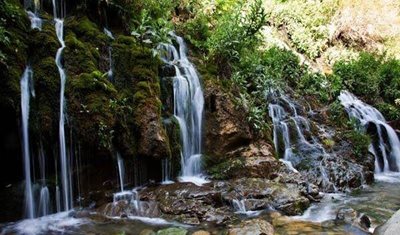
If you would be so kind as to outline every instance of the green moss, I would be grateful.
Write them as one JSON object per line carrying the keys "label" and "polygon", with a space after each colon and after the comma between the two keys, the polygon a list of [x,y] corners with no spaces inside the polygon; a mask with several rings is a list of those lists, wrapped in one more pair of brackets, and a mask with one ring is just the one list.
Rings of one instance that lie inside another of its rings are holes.
{"label": "green moss", "polygon": [[166,129],[167,135],[168,135],[171,152],[171,158],[172,172],[173,176],[177,176],[179,173],[181,169],[181,149],[182,151],[181,140],[180,127],[178,122],[176,118],[173,116],[163,121]]}
{"label": "green moss", "polygon": [[76,35],[79,38],[83,41],[94,44],[97,43],[101,43],[105,44],[106,43],[108,39],[107,37],[97,25],[91,21],[85,16],[81,17],[71,17],[67,19],[65,25],[67,30],[73,31]]}
{"label": "green moss", "polygon": [[29,18],[18,1],[14,0],[5,0],[0,2],[0,80],[1,85],[0,88],[0,104],[6,106],[10,107],[15,110],[19,110],[19,81],[27,63],[27,50],[29,37],[28,36],[30,25]]}
{"label": "green moss", "polygon": [[213,157],[211,156],[203,155],[203,159],[204,169],[207,169],[207,173],[217,180],[229,179],[237,177],[241,177],[238,174],[240,171],[245,165],[244,159],[242,157],[238,157],[226,159]]}
{"label": "green moss", "polygon": [[89,71],[94,71],[98,66],[96,57],[99,58],[99,52],[95,49],[93,49],[91,45],[83,42],[77,39],[76,35],[72,33],[68,33],[65,38],[66,47],[64,51],[65,63],[65,67],[67,70],[67,74],[71,75],[72,74],[78,74]]}
{"label": "green moss", "polygon": [[111,150],[114,136],[114,127],[116,122],[115,109],[117,109],[110,104],[110,99],[116,99],[117,95],[117,92],[112,84],[104,77],[100,71],[94,71],[91,73],[84,73],[76,77],[71,77],[67,85],[68,92],[65,93],[69,95],[69,111],[73,123],[82,142],[90,143],[93,146],[97,146],[97,148]]}
{"label": "green moss", "polygon": [[44,24],[41,31],[36,30],[31,33],[29,43],[29,56],[31,63],[35,64],[40,63],[43,58],[50,57],[54,58],[59,47],[61,46],[56,36],[55,30],[53,25],[49,24]]}

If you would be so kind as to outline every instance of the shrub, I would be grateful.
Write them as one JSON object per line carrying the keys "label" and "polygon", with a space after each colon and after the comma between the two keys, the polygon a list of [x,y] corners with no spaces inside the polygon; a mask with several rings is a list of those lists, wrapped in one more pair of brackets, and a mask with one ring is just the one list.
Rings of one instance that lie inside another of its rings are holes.
{"label": "shrub", "polygon": [[[208,39],[206,44],[209,50],[210,56],[216,61],[220,68],[221,74],[226,77],[230,77],[232,71],[232,67],[234,64],[239,62],[241,55],[244,49],[249,50],[255,49],[258,44],[257,36],[261,28],[265,22],[265,15],[261,0],[255,0],[248,6],[239,3],[237,9],[225,14],[218,20],[214,33]],[[247,12],[247,14],[243,14],[243,12]],[[246,7],[250,8],[247,11]]]}
{"label": "shrub", "polygon": [[400,110],[399,108],[387,103],[381,102],[383,103],[377,103],[375,107],[382,113],[387,120],[395,120],[400,119]]}
{"label": "shrub", "polygon": [[351,91],[356,95],[365,97],[370,101],[377,100],[379,93],[379,76],[378,69],[381,64],[382,59],[372,54],[365,53],[361,53],[359,60],[353,60],[349,62],[340,61],[336,63],[333,68],[334,74],[339,77],[340,77],[343,82],[344,87]]}
{"label": "shrub", "polygon": [[383,64],[379,67],[378,71],[380,78],[380,93],[383,98],[386,102],[394,104],[395,100],[400,98],[400,61],[392,58],[388,60],[382,63]]}
{"label": "shrub", "polygon": [[266,71],[269,75],[268,76],[273,78],[279,80],[287,82],[290,87],[296,87],[299,79],[302,76],[304,68],[300,64],[299,58],[294,54],[290,51],[285,49],[281,49],[277,47],[272,47],[264,53],[262,60],[263,65],[266,67]]}

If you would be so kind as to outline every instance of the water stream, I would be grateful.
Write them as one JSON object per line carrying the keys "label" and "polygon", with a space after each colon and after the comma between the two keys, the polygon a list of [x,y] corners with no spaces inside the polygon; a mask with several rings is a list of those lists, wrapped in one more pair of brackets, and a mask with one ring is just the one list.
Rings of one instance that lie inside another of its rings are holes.
{"label": "water stream", "polygon": [[63,67],[62,60],[62,53],[66,46],[64,40],[64,20],[61,18],[64,16],[65,6],[62,1],[57,1],[53,0],[53,10],[55,25],[56,34],[61,46],[57,51],[55,59],[56,64],[59,72],[60,78],[60,101],[59,132],[60,154],[61,174],[62,192],[61,192],[63,204],[63,210],[70,210],[72,207],[72,190],[70,166],[69,160],[67,154],[66,140],[65,133],[65,96],[64,94],[65,92],[66,74]]}
{"label": "water stream", "polygon": [[347,91],[344,91],[340,94],[339,99],[351,118],[357,119],[364,128],[368,130],[370,128],[375,128],[377,138],[372,140],[370,151],[375,157],[375,170],[377,174],[383,174],[393,172],[399,172],[400,166],[400,143],[399,138],[395,130],[391,126],[387,124],[385,119],[379,111],[373,107],[363,102]]}
{"label": "water stream", "polygon": [[178,48],[171,44],[160,44],[157,50],[161,51],[161,59],[167,64],[174,67],[175,71],[175,76],[173,80],[174,108],[174,115],[178,122],[180,129],[182,146],[181,159],[182,172],[181,173],[180,181],[185,182],[192,182],[199,185],[207,183],[201,169],[202,139],[202,124],[204,104],[204,98],[199,76],[193,65],[187,57],[187,48],[182,38],[173,34],[173,36],[178,46]]}
{"label": "water stream", "polygon": [[23,136],[22,140],[24,161],[25,187],[25,200],[26,218],[35,218],[35,213],[34,202],[32,185],[31,172],[31,159],[30,155],[29,132],[29,121],[30,101],[30,97],[35,95],[32,82],[32,77],[33,73],[29,65],[25,70],[20,82],[21,88],[21,100],[22,132]]}

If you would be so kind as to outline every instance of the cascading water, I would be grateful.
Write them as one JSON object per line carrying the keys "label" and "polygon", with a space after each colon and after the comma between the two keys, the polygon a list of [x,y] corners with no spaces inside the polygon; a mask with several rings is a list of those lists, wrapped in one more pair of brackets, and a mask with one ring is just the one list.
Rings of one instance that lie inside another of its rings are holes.
{"label": "cascading water", "polygon": [[[306,171],[306,176],[321,187],[324,191],[331,192],[339,191],[335,184],[348,180],[353,177],[340,174],[341,179],[337,179],[338,175],[336,169],[339,165],[332,164],[338,161],[335,152],[328,152],[321,143],[319,137],[312,133],[310,120],[306,117],[301,115],[304,111],[300,109],[298,105],[285,96],[274,94],[274,98],[269,105],[269,115],[272,119],[273,123],[273,137],[274,145],[278,155],[282,156],[281,161],[290,169],[296,173],[300,169],[294,169],[303,165],[312,166],[300,171]],[[356,171],[362,181],[364,179],[362,166],[348,162],[345,164],[353,169],[345,174]],[[319,135],[322,137],[321,128],[319,128]],[[346,186],[341,183],[342,190]]]}
{"label": "cascading water", "polygon": [[22,122],[22,126],[23,142],[22,140],[23,148],[24,163],[25,183],[25,200],[26,218],[35,218],[35,213],[34,202],[32,186],[31,171],[29,139],[29,121],[30,99],[31,94],[34,98],[35,95],[32,82],[32,69],[28,66],[25,70],[20,82],[21,88],[21,104]]}
{"label": "cascading water", "polygon": [[117,155],[117,160],[119,175],[120,184],[121,192],[125,191],[124,190],[124,179],[125,173],[124,166],[124,162],[122,158],[118,152]]}
{"label": "cascading water", "polygon": [[[67,153],[66,146],[65,129],[65,116],[64,112],[65,106],[65,99],[64,94],[65,90],[66,76],[61,60],[63,51],[66,46],[64,40],[64,21],[62,18],[64,15],[64,6],[63,1],[55,2],[57,1],[53,0],[53,11],[55,23],[55,28],[57,37],[61,45],[57,52],[55,59],[56,64],[60,75],[60,108],[59,131],[60,153],[61,172],[62,192],[62,198],[63,202],[64,210],[70,210],[72,207],[72,194],[71,175]],[[60,13],[61,18],[60,18],[58,13]]]}
{"label": "cascading water", "polygon": [[363,127],[368,129],[372,124],[376,129],[377,137],[378,137],[376,142],[370,145],[370,151],[375,157],[375,173],[382,173],[399,172],[400,168],[400,142],[395,130],[391,126],[387,124],[385,119],[379,111],[370,105],[364,103],[348,91],[342,91],[339,97],[340,102],[345,108],[350,117],[357,119]]}
{"label": "cascading water", "polygon": [[[108,75],[109,81],[113,81],[113,72],[112,55],[112,47],[110,46],[108,47],[109,55],[109,69],[107,73]],[[104,33],[112,40],[114,40],[115,39],[112,33],[106,28],[104,28]]]}
{"label": "cascading water", "polygon": [[38,15],[38,11],[40,8],[40,4],[39,0],[34,0],[34,2],[33,4],[29,1],[26,5],[25,7],[26,9],[32,6],[33,7],[33,11],[27,10],[28,17],[30,18],[31,24],[31,28],[33,29],[37,29],[41,30],[42,26],[42,20]]}
{"label": "cascading water", "polygon": [[168,158],[166,158],[162,160],[162,184],[170,184],[174,182],[171,179],[170,181],[171,169],[171,163]]}
{"label": "cascading water", "polygon": [[202,184],[207,182],[202,174],[201,168],[202,136],[202,122],[204,103],[204,98],[199,76],[196,71],[193,65],[187,58],[187,48],[182,38],[173,34],[173,36],[179,46],[179,52],[172,44],[161,44],[158,48],[162,53],[161,59],[167,64],[175,67],[175,76],[173,79],[174,105],[174,115],[178,122],[180,127],[182,147],[181,158],[182,173],[180,179],[182,182],[192,182],[196,184]]}
{"label": "cascading water", "polygon": [[39,217],[48,215],[50,212],[50,193],[48,188],[46,184],[46,173],[45,156],[42,144],[41,142],[40,147],[39,158],[40,172],[42,184],[41,188],[40,193],[38,208],[38,212],[37,214]]}

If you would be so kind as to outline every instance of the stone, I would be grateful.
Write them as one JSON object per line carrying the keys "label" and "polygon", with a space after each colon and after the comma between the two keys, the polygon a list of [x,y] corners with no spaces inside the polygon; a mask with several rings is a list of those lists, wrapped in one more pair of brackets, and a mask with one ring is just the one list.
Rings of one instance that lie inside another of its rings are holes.
{"label": "stone", "polygon": [[375,229],[374,234],[375,235],[392,235],[399,234],[400,228],[400,210],[398,210],[387,222],[381,225]]}
{"label": "stone", "polygon": [[141,231],[139,235],[156,235],[156,234],[153,230],[149,229],[145,229]]}
{"label": "stone", "polygon": [[250,220],[244,221],[238,225],[230,229],[229,230],[228,234],[231,235],[261,235],[259,234],[268,235],[273,235],[274,233],[274,229],[272,225],[266,221],[261,219],[254,219]]}
{"label": "stone", "polygon": [[203,230],[200,230],[195,232],[191,235],[212,235],[208,232]]}
{"label": "stone", "polygon": [[168,229],[163,229],[158,231],[157,234],[158,235],[185,235],[189,232],[188,231],[182,228],[166,228]]}

